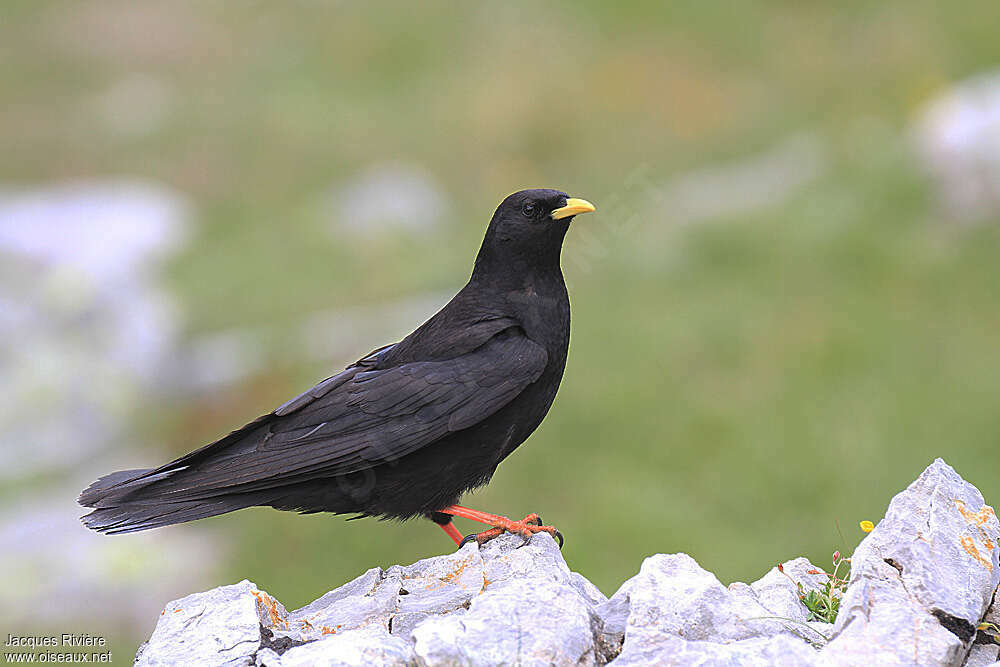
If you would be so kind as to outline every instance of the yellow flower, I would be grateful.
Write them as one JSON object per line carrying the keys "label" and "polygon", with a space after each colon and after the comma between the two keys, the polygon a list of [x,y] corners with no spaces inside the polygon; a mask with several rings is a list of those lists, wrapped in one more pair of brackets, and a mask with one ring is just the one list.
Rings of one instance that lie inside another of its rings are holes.
{"label": "yellow flower", "polygon": [[866,533],[870,533],[874,529],[874,525],[872,521],[866,520],[862,520],[859,525],[862,531]]}

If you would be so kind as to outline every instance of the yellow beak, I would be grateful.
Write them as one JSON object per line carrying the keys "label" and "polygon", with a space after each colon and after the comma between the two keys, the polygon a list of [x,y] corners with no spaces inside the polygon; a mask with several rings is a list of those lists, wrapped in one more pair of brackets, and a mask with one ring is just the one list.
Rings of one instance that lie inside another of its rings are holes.
{"label": "yellow beak", "polygon": [[592,212],[596,210],[595,206],[586,200],[577,198],[568,198],[565,206],[556,209],[551,212],[551,216],[554,220],[558,220],[583,213]]}

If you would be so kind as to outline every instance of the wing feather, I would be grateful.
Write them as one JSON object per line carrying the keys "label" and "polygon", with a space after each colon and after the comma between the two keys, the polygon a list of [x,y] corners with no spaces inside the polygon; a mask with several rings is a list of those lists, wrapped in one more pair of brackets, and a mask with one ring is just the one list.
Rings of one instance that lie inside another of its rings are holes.
{"label": "wing feather", "polygon": [[207,452],[195,463],[156,483],[158,495],[183,500],[209,497],[243,487],[257,489],[280,485],[292,479],[349,474],[404,456],[453,432],[473,426],[507,404],[541,375],[547,362],[546,350],[526,337],[519,328],[507,328],[472,351],[450,359],[412,362],[382,369],[361,364],[328,379],[246,428],[246,432],[235,432],[219,452]]}

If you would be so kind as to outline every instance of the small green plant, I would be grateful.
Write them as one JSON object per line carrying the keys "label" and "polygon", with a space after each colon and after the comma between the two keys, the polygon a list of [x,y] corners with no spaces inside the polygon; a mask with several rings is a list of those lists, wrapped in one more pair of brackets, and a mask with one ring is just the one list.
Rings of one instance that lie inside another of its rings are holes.
{"label": "small green plant", "polygon": [[992,622],[984,622],[977,624],[977,629],[980,634],[984,635],[994,642],[1000,644],[1000,627]]}
{"label": "small green plant", "polygon": [[[834,624],[838,613],[842,598],[847,590],[851,558],[842,557],[839,550],[832,554],[833,569],[831,573],[816,569],[807,570],[808,575],[823,575],[827,578],[819,590],[806,591],[804,586],[785,572],[782,563],[777,563],[777,569],[795,585],[799,599],[809,611],[808,621],[817,621]],[[807,623],[786,617],[769,616],[757,618],[780,620],[796,623],[805,626],[824,640],[829,642],[829,637]],[[872,521],[864,520],[859,522],[860,529],[865,533],[871,533],[876,525]],[[1000,644],[1000,629],[991,624],[981,624],[980,630],[985,632],[987,625],[998,630],[995,640]],[[838,522],[837,529],[846,544]],[[840,571],[846,567],[845,572]]]}
{"label": "small green plant", "polygon": [[[848,585],[848,573],[841,574],[841,569],[846,563],[849,572],[850,559],[841,556],[839,551],[835,551],[832,559],[834,568],[831,574],[820,570],[809,570],[807,574],[821,574],[828,577],[820,589],[806,591],[801,582],[794,581],[798,592],[799,598],[809,611],[811,620],[833,623],[839,610],[841,599]],[[783,567],[779,564],[778,569],[784,574]]]}

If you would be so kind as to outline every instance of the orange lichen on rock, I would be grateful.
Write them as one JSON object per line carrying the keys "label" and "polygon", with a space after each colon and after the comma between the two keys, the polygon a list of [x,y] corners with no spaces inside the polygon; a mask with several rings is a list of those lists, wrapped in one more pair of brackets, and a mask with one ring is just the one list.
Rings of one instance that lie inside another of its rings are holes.
{"label": "orange lichen on rock", "polygon": [[336,634],[339,629],[342,628],[342,625],[337,625],[336,627],[332,628],[328,626],[321,626],[320,629],[321,634],[326,635],[332,634]]}
{"label": "orange lichen on rock", "polygon": [[[996,522],[996,513],[990,505],[984,505],[978,512],[973,512],[968,509],[964,501],[956,499],[955,504],[958,510],[966,521],[968,525],[976,527],[983,546],[991,553],[997,545],[987,532],[985,526],[990,521]],[[982,556],[971,537],[962,537],[961,542],[964,550],[985,567],[992,572],[993,568],[991,560]]]}
{"label": "orange lichen on rock", "polygon": [[442,581],[449,582],[453,582],[459,578],[464,572],[470,564],[469,560],[464,561],[456,568],[443,577]]}
{"label": "orange lichen on rock", "polygon": [[437,582],[428,585],[422,590],[430,591],[442,588],[448,584],[457,583],[467,569],[472,564],[472,560],[468,559],[461,562],[451,571],[444,575],[437,578]]}
{"label": "orange lichen on rock", "polygon": [[967,509],[965,503],[961,500],[954,500],[959,511],[970,525],[974,523],[979,526],[983,526],[988,521],[992,518],[997,518],[994,509],[988,505],[984,505],[979,511],[974,513]]}
{"label": "orange lichen on rock", "polygon": [[993,566],[991,562],[981,555],[974,542],[971,537],[963,536],[960,541],[965,551],[978,562],[992,572]]}
{"label": "orange lichen on rock", "polygon": [[252,593],[256,599],[258,604],[267,612],[272,626],[280,626],[286,628],[288,627],[287,621],[281,615],[273,599],[269,596],[258,591],[253,591]]}

